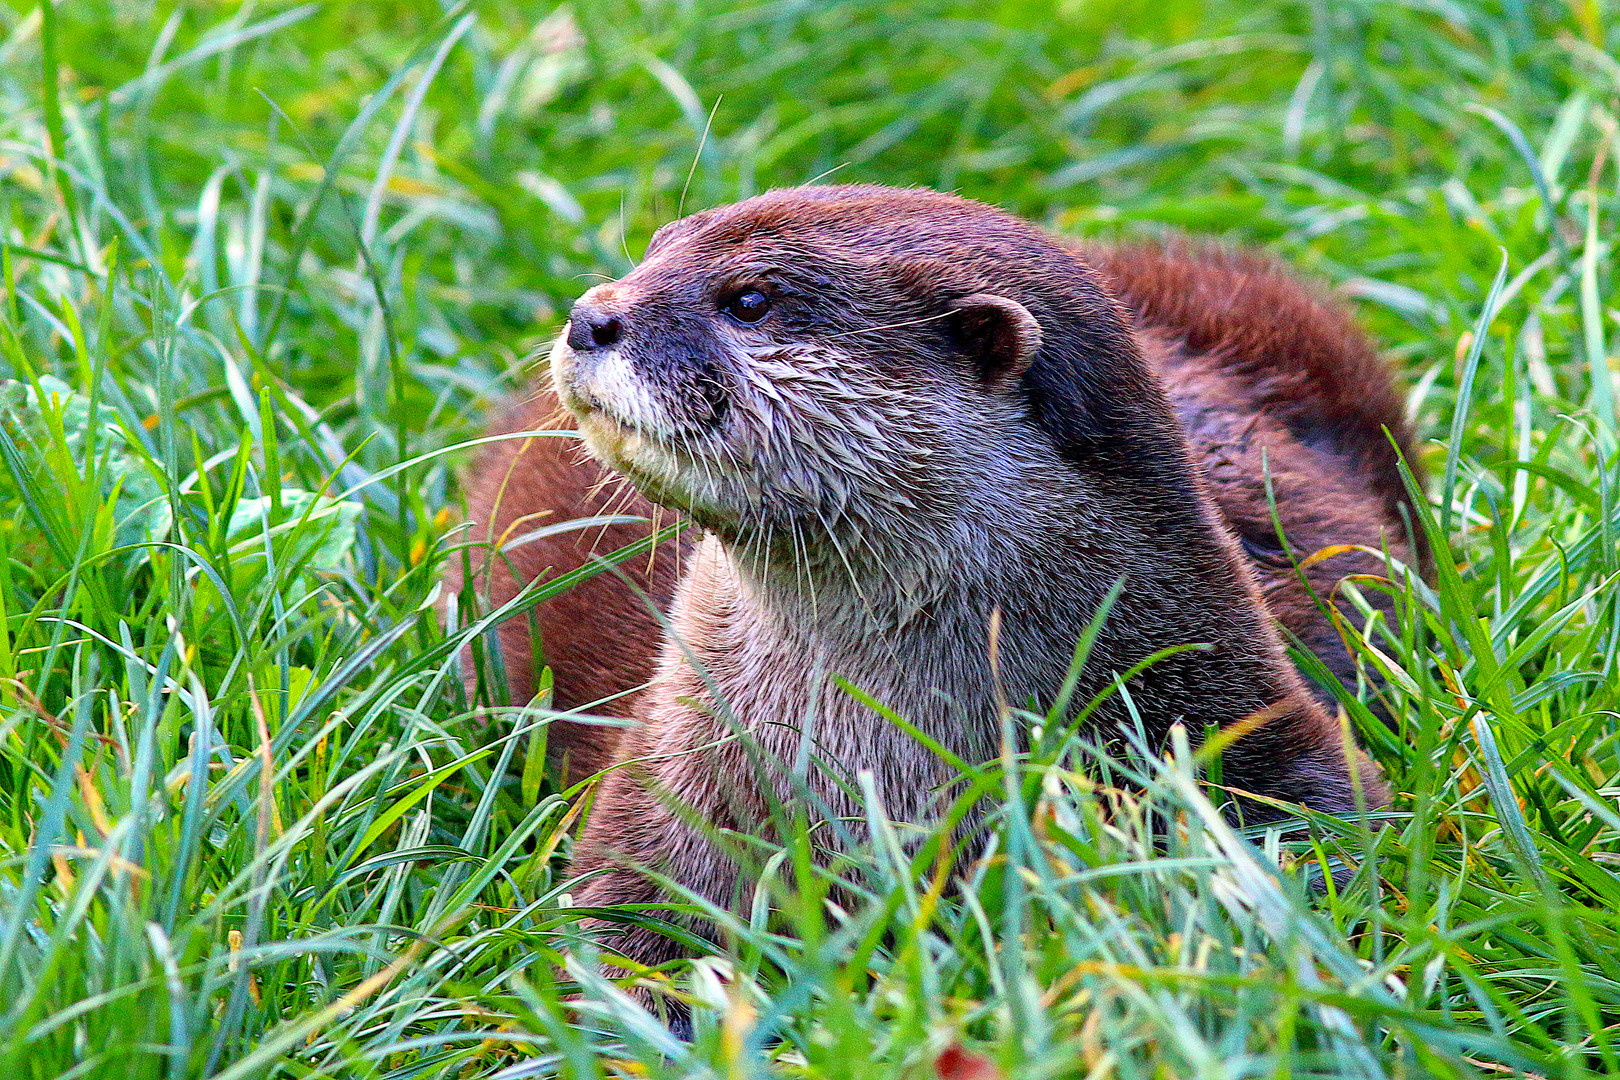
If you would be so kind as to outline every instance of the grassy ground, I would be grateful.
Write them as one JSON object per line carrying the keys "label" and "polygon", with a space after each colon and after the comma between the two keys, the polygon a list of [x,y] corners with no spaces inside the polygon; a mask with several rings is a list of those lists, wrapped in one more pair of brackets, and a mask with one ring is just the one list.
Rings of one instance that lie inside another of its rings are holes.
{"label": "grassy ground", "polygon": [[[1613,1074],[1620,1070],[1620,463],[1615,452],[1617,141],[1620,21],[1608,3],[1349,2],[845,3],[581,2],[554,9],[507,2],[0,6],[0,432],[0,1058],[13,1077],[689,1075],[1234,1077]],[[988,763],[971,778],[1001,806],[991,845],[938,858],[882,829],[872,851],[837,868],[856,901],[827,921],[796,843],[763,865],[784,914],[731,921],[726,954],[675,974],[696,1002],[697,1041],[685,1047],[565,951],[575,940],[564,890],[577,799],[522,764],[542,728],[534,711],[492,727],[462,698],[455,654],[492,616],[474,604],[448,629],[433,606],[441,567],[462,549],[454,472],[489,405],[520,383],[526,357],[595,275],[622,273],[656,226],[679,212],[821,175],[960,188],[1080,236],[1192,230],[1265,245],[1343,289],[1405,373],[1429,468],[1440,577],[1405,596],[1405,629],[1362,634],[1403,730],[1391,737],[1354,701],[1345,707],[1400,794],[1387,826],[1317,820],[1308,843],[1231,833],[1187,770],[1191,761],[1096,764],[1076,741],[1044,736],[1025,759]],[[1312,897],[1307,867],[1329,857],[1352,869],[1342,887]],[[1156,848],[1153,821],[1181,822]],[[574,1024],[560,997],[584,993]]]}

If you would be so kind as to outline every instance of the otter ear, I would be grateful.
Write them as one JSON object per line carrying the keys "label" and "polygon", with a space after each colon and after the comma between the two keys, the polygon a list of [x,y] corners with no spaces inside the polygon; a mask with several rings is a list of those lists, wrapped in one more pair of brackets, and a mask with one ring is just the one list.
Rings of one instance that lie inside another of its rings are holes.
{"label": "otter ear", "polygon": [[990,389],[1004,389],[1012,387],[1033,362],[1040,349],[1042,337],[1040,325],[1024,306],[1011,299],[988,293],[976,293],[953,302],[947,324],[954,339],[974,363],[982,382]]}

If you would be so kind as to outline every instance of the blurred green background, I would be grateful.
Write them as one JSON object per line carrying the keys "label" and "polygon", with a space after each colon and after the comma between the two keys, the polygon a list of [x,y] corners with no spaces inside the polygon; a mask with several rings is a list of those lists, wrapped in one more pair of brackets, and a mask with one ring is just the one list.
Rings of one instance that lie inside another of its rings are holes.
{"label": "blurred green background", "polygon": [[[82,199],[88,215],[127,214],[126,263],[148,258],[201,295],[237,288],[199,307],[198,322],[229,340],[238,326],[275,369],[318,405],[397,397],[412,439],[457,433],[472,390],[509,371],[596,275],[621,273],[682,203],[697,208],[820,177],[949,188],[1091,236],[1178,228],[1264,243],[1362,298],[1376,333],[1417,371],[1436,357],[1417,339],[1470,321],[1455,299],[1484,292],[1504,237],[1542,214],[1529,171],[1479,105],[1499,109],[1520,128],[1551,129],[1584,69],[1604,66],[1597,6],[1169,3],[579,3],[557,7],[513,4],[83,5],[62,10],[57,44],[66,137],[91,145],[101,164],[67,159],[102,196]],[[45,134],[34,79],[41,37],[37,8],[13,11],[4,50],[7,137],[33,147]],[[3,165],[11,220],[33,216],[42,162],[14,146]],[[213,384],[203,358],[183,372],[193,393]],[[369,276],[383,282],[391,337],[366,284]],[[1434,216],[1471,227],[1427,230]],[[391,387],[390,364],[411,376]]]}

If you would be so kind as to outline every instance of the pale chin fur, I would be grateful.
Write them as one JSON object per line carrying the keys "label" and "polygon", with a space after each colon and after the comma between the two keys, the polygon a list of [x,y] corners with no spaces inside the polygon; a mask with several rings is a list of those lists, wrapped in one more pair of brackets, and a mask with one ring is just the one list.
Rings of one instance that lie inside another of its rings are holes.
{"label": "pale chin fur", "polygon": [[574,378],[578,369],[575,353],[568,344],[566,325],[548,356],[553,385],[562,403],[575,414],[582,439],[593,456],[627,477],[652,500],[690,511],[706,503],[715,486],[712,464],[685,460],[693,455],[676,450],[664,434],[674,426],[660,404],[637,375],[624,351],[616,349],[596,357],[582,380]]}
{"label": "pale chin fur", "polygon": [[578,377],[579,367],[574,351],[567,343],[566,327],[553,346],[549,359],[554,385],[561,399],[582,421],[597,415],[623,429],[657,435],[672,428],[664,411],[636,374],[630,360],[620,348],[598,353],[582,377]]}

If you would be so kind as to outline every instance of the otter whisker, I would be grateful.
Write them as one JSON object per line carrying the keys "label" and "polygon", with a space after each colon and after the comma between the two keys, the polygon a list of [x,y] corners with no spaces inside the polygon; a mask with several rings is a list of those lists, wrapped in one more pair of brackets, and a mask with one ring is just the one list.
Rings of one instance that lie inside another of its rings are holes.
{"label": "otter whisker", "polygon": [[799,586],[800,592],[807,592],[811,603],[812,617],[819,620],[820,616],[819,594],[816,589],[814,569],[811,563],[808,544],[800,527],[798,520],[794,518],[793,525],[794,544],[793,551],[793,559],[795,572],[802,575],[803,584]]}
{"label": "otter whisker", "polygon": [[[607,470],[602,470],[600,476],[586,490],[584,494],[584,501],[596,501],[610,485],[616,485],[622,487],[628,485],[629,481],[621,474]],[[573,461],[574,466],[582,468],[588,466],[592,460],[587,453],[586,457]]]}
{"label": "otter whisker", "polygon": [[870,600],[861,586],[858,576],[832,526],[817,506],[815,512],[816,516],[848,576],[851,586],[870,620],[875,625],[882,624]]}
{"label": "otter whisker", "polygon": [[677,432],[675,437],[679,448],[686,458],[695,463],[701,476],[706,492],[711,493],[720,488],[711,470],[711,462],[707,455],[699,454],[692,445],[690,434],[683,429]]}
{"label": "otter whisker", "polygon": [[762,543],[757,549],[754,556],[756,566],[761,564],[768,559],[775,541],[776,522],[767,520],[762,536]]}
{"label": "otter whisker", "polygon": [[[813,588],[807,588],[803,574],[803,563],[800,555],[802,539],[800,535],[798,522],[791,518],[787,520],[788,564],[787,570],[791,572],[792,595],[802,598],[810,597],[813,613],[816,608],[814,599]],[[773,553],[767,551],[765,558],[769,560]],[[767,568],[766,573],[773,572],[771,568]]]}
{"label": "otter whisker", "polygon": [[910,320],[860,328],[828,335],[829,339],[833,339],[855,335],[879,332],[886,330],[918,325],[949,318],[954,312],[948,311],[941,313]]}
{"label": "otter whisker", "polygon": [[852,530],[850,534],[854,542],[862,546],[869,552],[873,566],[898,607],[907,594],[902,578],[893,568],[883,551],[869,539],[859,518],[851,517]]}
{"label": "otter whisker", "polygon": [[[625,477],[614,475],[621,481],[618,494],[613,496],[607,508],[606,517],[619,517],[640,495]],[[606,532],[611,526],[611,522],[604,522],[589,546],[588,550],[595,554],[605,538]]]}

